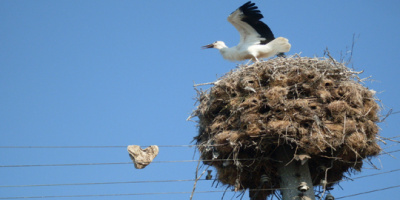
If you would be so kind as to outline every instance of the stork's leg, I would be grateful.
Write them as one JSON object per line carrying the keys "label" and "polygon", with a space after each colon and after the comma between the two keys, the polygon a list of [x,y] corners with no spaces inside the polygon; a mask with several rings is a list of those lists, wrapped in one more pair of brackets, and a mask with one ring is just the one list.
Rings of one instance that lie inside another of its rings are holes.
{"label": "stork's leg", "polygon": [[252,59],[248,59],[250,60],[246,63],[247,67],[253,60]]}
{"label": "stork's leg", "polygon": [[255,63],[261,62],[256,58],[258,57],[254,56],[252,57],[254,58],[252,58],[245,64],[248,65],[253,61]]}
{"label": "stork's leg", "polygon": [[256,63],[260,62],[257,57],[254,56],[255,63]]}

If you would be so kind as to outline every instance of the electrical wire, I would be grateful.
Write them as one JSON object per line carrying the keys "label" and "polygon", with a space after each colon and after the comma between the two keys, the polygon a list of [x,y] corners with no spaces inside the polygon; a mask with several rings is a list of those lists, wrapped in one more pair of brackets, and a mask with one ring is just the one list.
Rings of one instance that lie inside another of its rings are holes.
{"label": "electrical wire", "polygon": [[68,164],[46,164],[28,165],[0,165],[0,168],[13,167],[47,167],[64,166],[77,166],[94,165],[110,165],[127,164],[132,164],[132,162],[121,162],[117,163],[86,163]]}
{"label": "electrical wire", "polygon": [[[53,149],[51,148],[61,149],[65,148],[67,149],[89,148],[127,148],[127,144],[126,146],[119,145],[115,145],[113,146],[0,146],[0,149],[24,149],[26,148],[35,149],[35,148],[42,149],[48,148]],[[178,147],[188,147],[190,148],[195,147],[199,147],[199,146],[203,147],[222,146],[229,145],[229,143],[225,143],[227,144],[219,144],[209,145],[205,144],[197,145],[156,145],[159,147],[167,147],[165,148],[173,147],[171,148]],[[391,139],[395,138],[400,137],[400,135],[398,136],[396,136],[388,138],[386,139]],[[150,146],[152,145],[140,145],[138,146],[145,147]]]}
{"label": "electrical wire", "polygon": [[[192,192],[159,192],[157,193],[140,193],[120,194],[103,194],[83,195],[74,195],[54,196],[31,196],[11,197],[0,197],[0,199],[20,199],[39,198],[63,198],[67,197],[71,198],[74,197],[103,197],[122,196],[128,196],[155,195],[160,195],[179,194],[189,194]],[[194,193],[212,193],[223,192],[225,191],[198,191]]]}
{"label": "electrical wire", "polygon": [[372,190],[360,193],[353,194],[339,197],[335,198],[336,199],[340,199],[356,196],[365,194],[381,191],[395,188],[400,187],[400,185],[395,185],[397,186],[393,186],[379,189]]}
{"label": "electrical wire", "polygon": [[[0,199],[18,199],[39,198],[59,198],[70,197],[68,198],[77,197],[104,197],[109,196],[107,197],[116,196],[129,196],[150,195],[159,195],[180,194],[189,194],[193,192],[160,192],[154,193],[156,192],[152,193],[140,193],[120,194],[103,194],[83,195],[74,195],[54,196],[31,196],[11,197],[0,197]],[[334,199],[340,199],[361,195],[376,192],[400,187],[400,185],[394,185],[396,186],[392,186],[384,188],[377,189],[349,195],[338,197]],[[225,190],[220,190],[216,191],[196,191],[195,193],[199,194],[202,193],[215,193],[228,192]],[[281,190],[294,189],[292,188],[276,188],[274,189],[254,189],[257,190],[264,190],[262,191],[269,190]],[[231,192],[235,192],[233,191],[228,191]]]}
{"label": "electrical wire", "polygon": [[[124,145],[111,145],[97,146],[93,146],[84,145],[80,146],[0,146],[0,149],[11,148],[23,148],[21,149],[28,148],[72,148],[125,148],[128,146]],[[156,145],[159,147],[196,147],[200,146],[204,147],[217,146],[232,145],[228,143],[224,143],[226,144],[216,144],[210,145],[206,144],[196,145]],[[398,136],[395,136],[387,138],[385,139],[391,139],[400,137],[400,135],[396,135]],[[152,146],[150,145],[138,145],[144,147],[148,146]],[[400,112],[400,111],[398,112],[399,114]]]}
{"label": "electrical wire", "polygon": [[[179,194],[190,194],[193,192],[191,191],[189,192],[162,192],[144,193],[140,193],[120,194],[103,194],[83,195],[74,195],[54,196],[39,196],[11,197],[0,197],[0,199],[19,199],[38,198],[51,198],[76,197],[97,197],[116,196],[130,196],[149,195],[160,195]],[[218,190],[214,191],[195,191],[194,193],[200,194],[201,193],[218,193],[227,192],[227,190]],[[262,191],[271,190],[283,190],[294,189],[292,188],[275,188],[273,189],[253,189],[256,190],[264,190]],[[228,191],[231,192],[236,192],[234,191]]]}
{"label": "electrical wire", "polygon": [[[35,187],[56,186],[72,186],[91,185],[95,185],[116,184],[124,184],[145,183],[155,183],[176,182],[188,182],[197,181],[194,179],[183,179],[181,180],[160,180],[140,181],[130,181],[110,182],[104,182],[84,183],[72,183],[52,184],[47,184],[27,185],[0,185],[0,188],[13,187]],[[384,172],[366,175],[353,178],[349,178],[348,180],[354,180],[373,176],[385,174],[400,171],[400,167],[399,169],[396,169]],[[201,179],[197,179],[200,181],[210,181],[212,180]]]}
{"label": "electrical wire", "polygon": [[[107,165],[126,164],[131,164],[134,162],[119,162],[115,163],[86,163],[66,164],[47,164],[27,165],[0,165],[0,169],[2,166],[3,168],[10,167],[46,167],[65,166],[76,166],[95,165]],[[153,161],[150,163],[178,163],[193,162],[197,162],[204,161],[202,162],[221,161],[237,161],[256,160],[274,160],[274,159],[267,157],[264,157],[260,158],[256,158],[236,159],[220,159],[200,160],[185,160],[165,161]]]}
{"label": "electrical wire", "polygon": [[400,171],[400,169],[394,169],[394,170],[383,172],[372,174],[361,176],[353,178],[350,178],[354,180],[357,179],[369,177],[379,175],[390,173]]}
{"label": "electrical wire", "polygon": [[[0,150],[2,147],[3,149],[8,148],[12,148],[16,149],[20,148],[24,149],[25,148],[126,148],[129,146],[114,145],[116,146],[0,146]],[[208,145],[156,145],[159,147],[193,147],[202,146],[206,147],[215,146],[221,146],[228,145],[228,143],[224,144],[220,144]],[[150,146],[152,145],[140,145],[138,146],[145,147]]]}
{"label": "electrical wire", "polygon": [[[194,179],[190,179],[188,180],[167,180],[145,181],[137,181],[115,182],[89,183],[85,183],[55,184],[30,185],[24,185],[4,186],[0,186],[1,187],[27,187],[50,186],[60,186],[83,185],[89,185],[112,184],[136,183],[144,183],[167,182],[177,182],[194,181]],[[117,194],[95,195],[83,195],[61,196],[53,196],[31,197],[14,197],[0,198],[1,199],[10,199],[33,198],[38,198],[73,197],[82,197],[105,196],[118,196],[139,195],[162,194],[186,194],[191,192],[176,192],[174,193],[146,193],[124,194]],[[83,165],[87,165],[110,164],[130,164],[133,162],[125,162],[123,163],[98,163],[76,164],[67,164],[45,165],[23,165],[26,166],[60,166]],[[394,170],[367,175],[353,178],[349,180],[351,180],[363,178],[378,175],[395,172],[400,171],[400,169],[394,169]],[[376,190],[340,197],[341,198],[345,198],[358,195],[384,190],[395,188],[400,186],[391,186],[393,187],[384,188]],[[185,160],[181,161],[157,161],[160,162],[185,162],[200,161],[198,160]],[[224,191],[201,191],[195,193],[218,192],[226,192]],[[387,153],[391,153],[400,151],[400,150],[394,150],[396,151],[386,152]],[[228,160],[226,159],[216,159],[219,160]],[[234,159],[229,159],[232,160]],[[10,167],[12,166],[7,166]],[[204,179],[199,179],[202,180]]]}
{"label": "electrical wire", "polygon": [[[89,185],[112,184],[142,183],[169,182],[177,182],[194,181],[194,179],[189,179],[187,180],[167,180],[145,181],[137,181],[115,182],[89,183],[49,184],[35,185],[24,185],[4,186],[0,186],[0,187],[28,187],[51,186],[60,186],[83,185]],[[10,199],[33,198],[45,198],[68,197],[81,197],[122,196],[140,195],[173,194],[187,194],[192,192],[165,192],[163,193],[144,193],[122,194],[115,194],[93,195],[81,195],[59,196],[54,196],[12,197],[0,197],[0,199]],[[127,164],[132,164],[132,162],[119,162],[117,163],[88,163],[66,164],[54,164],[32,165],[0,165],[0,167],[31,167],[54,166],[62,166],[97,165],[104,165]],[[0,146],[0,148],[121,148],[127,146]],[[215,159],[213,160],[187,160],[165,161],[153,161],[153,163],[176,163],[187,162],[210,161],[218,161],[235,160],[233,159]],[[364,192],[340,197],[336,198],[337,199],[345,198],[365,194],[400,187],[400,185],[396,185],[398,186],[393,186]],[[400,171],[400,169],[396,169],[390,171],[373,174],[357,177],[350,179],[351,180],[384,174],[393,172]],[[198,145],[159,145],[162,147],[192,147]],[[400,149],[387,152],[380,153],[380,155],[384,154],[388,154],[400,151]],[[227,192],[225,191],[199,191],[195,193],[221,192]],[[241,160],[254,160],[255,158],[250,159],[238,159]]]}
{"label": "electrical wire", "polygon": [[[186,180],[163,180],[143,181],[130,181],[110,182],[103,182],[83,183],[72,183],[52,184],[46,184],[26,185],[0,185],[0,188],[13,187],[36,187],[55,186],[74,186],[93,185],[97,185],[116,184],[122,184],[147,183],[162,183],[169,182],[167,183],[174,182],[188,182],[195,181],[195,179],[188,179]],[[198,179],[201,180],[207,180],[205,179]]]}
{"label": "electrical wire", "polygon": [[0,148],[125,148],[128,146],[0,146]]}
{"label": "electrical wire", "polygon": [[[128,164],[132,164],[132,162],[118,162],[114,163],[86,163],[66,164],[46,164],[18,165],[0,165],[0,168],[15,167],[48,167],[67,166],[78,166],[97,165],[115,165]],[[258,158],[238,159],[222,159],[202,160],[185,160],[165,161],[154,161],[151,163],[181,163],[205,161],[205,162],[218,161],[227,161],[242,160],[240,161],[249,160],[263,160],[261,159],[270,160],[274,160],[268,157],[264,157],[262,158]],[[400,149],[398,150],[380,153],[379,155],[388,154],[400,151]]]}

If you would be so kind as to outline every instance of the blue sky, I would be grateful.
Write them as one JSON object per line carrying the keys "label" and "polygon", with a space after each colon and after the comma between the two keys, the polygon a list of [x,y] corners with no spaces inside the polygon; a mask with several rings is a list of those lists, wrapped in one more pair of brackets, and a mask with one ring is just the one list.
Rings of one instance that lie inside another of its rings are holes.
{"label": "blue sky", "polygon": [[[0,148],[0,166],[23,165],[88,163],[112,163],[131,162],[124,146],[132,144],[143,145],[188,145],[197,133],[195,123],[186,121],[194,107],[196,93],[192,83],[210,82],[232,69],[238,64],[224,60],[216,50],[200,50],[201,46],[219,40],[225,41],[228,46],[237,45],[239,38],[238,32],[225,20],[229,14],[246,1],[223,0],[219,1],[88,1],[43,1],[2,0],[0,7],[0,146],[122,146],[111,148]],[[351,47],[354,34],[356,39],[351,65],[357,70],[364,70],[362,77],[372,76],[373,81],[365,83],[370,88],[376,90],[385,108],[383,114],[389,110],[400,111],[398,100],[400,96],[400,59],[398,55],[400,24],[400,1],[270,1],[255,1],[275,35],[288,38],[293,47],[288,55],[299,53],[306,57],[321,56],[327,47],[336,60]],[[77,183],[91,183],[193,179],[197,163],[192,162],[154,163],[142,170],[136,170],[132,164],[42,167],[0,167],[0,186]],[[175,192],[192,192],[193,182],[184,182],[25,187],[0,187],[0,198],[9,197],[125,194]],[[331,192],[335,197],[339,197],[400,184],[398,172],[394,172],[342,183]],[[194,155],[194,149],[186,147],[160,147],[160,152],[155,161],[176,161],[198,159],[198,154]],[[384,154],[373,162],[383,170],[373,170],[366,164],[363,172],[352,177],[383,172],[398,169],[400,161]],[[190,194],[93,197],[89,199],[189,199]],[[400,114],[395,114],[379,125],[383,137],[399,136],[398,125]],[[388,190],[352,197],[352,199],[392,199],[400,194],[400,188]],[[213,186],[211,181],[200,181],[197,185],[197,191],[220,191],[226,188]],[[222,192],[195,194],[194,199],[221,199]],[[386,152],[400,149],[394,142],[383,146]],[[224,199],[230,199],[235,194],[227,193]],[[78,197],[51,199],[79,199]],[[393,156],[400,156],[397,151]]]}

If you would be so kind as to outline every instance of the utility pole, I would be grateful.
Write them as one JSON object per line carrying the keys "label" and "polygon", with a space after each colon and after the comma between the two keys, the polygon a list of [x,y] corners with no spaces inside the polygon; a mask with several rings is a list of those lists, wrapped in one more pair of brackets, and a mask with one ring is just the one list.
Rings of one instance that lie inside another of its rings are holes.
{"label": "utility pole", "polygon": [[295,154],[294,150],[289,147],[282,147],[277,150],[277,159],[282,161],[278,167],[278,172],[280,176],[280,186],[283,200],[315,200],[315,196],[311,177],[307,160],[299,161],[294,158]]}

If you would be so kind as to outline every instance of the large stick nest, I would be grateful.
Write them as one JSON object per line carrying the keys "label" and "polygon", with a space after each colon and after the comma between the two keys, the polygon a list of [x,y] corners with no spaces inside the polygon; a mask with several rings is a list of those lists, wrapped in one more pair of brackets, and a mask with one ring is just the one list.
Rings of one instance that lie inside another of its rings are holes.
{"label": "large stick nest", "polygon": [[[199,104],[191,117],[198,117],[199,134],[195,138],[204,163],[213,166],[217,169],[217,180],[238,190],[259,188],[261,175],[266,175],[270,181],[261,188],[266,189],[279,188],[279,177],[277,173],[277,168],[279,160],[274,153],[279,146],[288,145],[296,150],[296,155],[305,154],[311,157],[308,161],[314,185],[320,184],[322,180],[326,180],[329,186],[342,179],[344,173],[356,170],[360,172],[364,158],[378,155],[381,150],[376,140],[378,129],[377,123],[379,119],[377,115],[379,107],[374,96],[375,92],[363,86],[358,77],[357,73],[331,58],[308,58],[299,56],[290,58],[277,58],[247,66],[242,66],[228,73],[217,81],[214,86],[205,91],[198,91],[198,97]],[[270,195],[274,190],[267,190],[263,195]]]}

